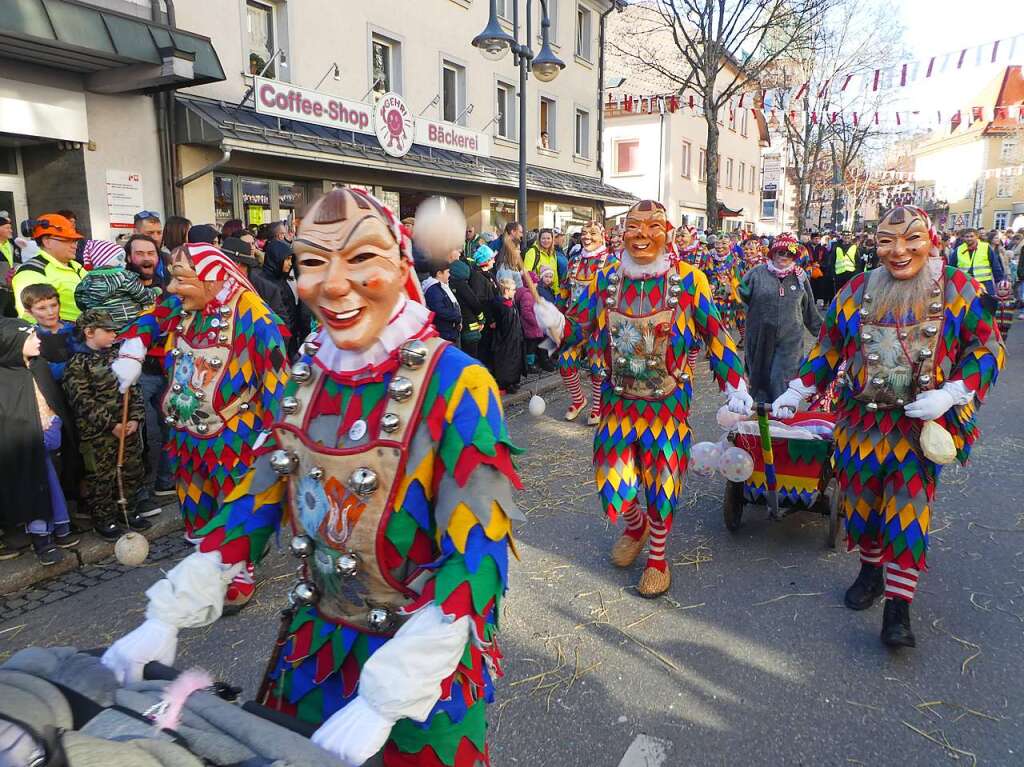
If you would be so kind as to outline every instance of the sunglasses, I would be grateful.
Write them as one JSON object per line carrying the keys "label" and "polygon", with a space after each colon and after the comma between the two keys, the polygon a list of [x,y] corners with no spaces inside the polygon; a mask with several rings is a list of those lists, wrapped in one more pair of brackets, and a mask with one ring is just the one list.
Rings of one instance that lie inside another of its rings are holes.
{"label": "sunglasses", "polygon": [[160,215],[158,212],[146,210],[144,210],[137,213],[134,217],[135,221],[138,221],[151,218],[155,219],[160,220]]}

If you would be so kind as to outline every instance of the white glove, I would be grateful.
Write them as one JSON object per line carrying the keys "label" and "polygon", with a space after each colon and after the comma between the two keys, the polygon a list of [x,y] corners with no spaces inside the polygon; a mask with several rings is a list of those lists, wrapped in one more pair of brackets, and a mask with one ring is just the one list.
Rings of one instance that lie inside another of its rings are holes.
{"label": "white glove", "polygon": [[973,399],[974,393],[970,391],[962,381],[955,381],[944,384],[941,388],[919,393],[915,400],[905,406],[904,411],[906,415],[926,421],[934,420],[944,414],[955,405],[965,405]]}
{"label": "white glove", "polygon": [[536,319],[544,330],[547,337],[553,341],[556,347],[560,346],[564,336],[565,318],[552,303],[541,297],[535,302],[534,309]]}
{"label": "white glove", "polygon": [[146,347],[139,338],[131,338],[123,342],[119,351],[118,359],[111,364],[111,368],[118,380],[120,394],[124,394],[133,385],[139,380],[142,370],[142,362],[146,353]]}
{"label": "white glove", "polygon": [[219,552],[202,553],[195,552],[184,559],[146,592],[149,602],[144,623],[114,643],[103,655],[102,662],[114,672],[120,684],[141,681],[144,666],[152,660],[171,666],[175,657],[178,629],[203,626],[215,621],[221,614],[227,585],[238,571],[244,567],[244,562],[230,567],[223,566]]}
{"label": "white glove", "polygon": [[813,387],[806,386],[798,379],[794,379],[789,384],[789,388],[772,403],[772,417],[777,418],[791,418],[804,402],[817,390]]}
{"label": "white glove", "polygon": [[753,400],[748,392],[746,382],[741,380],[738,387],[733,387],[728,384],[726,385],[727,407],[730,412],[740,415],[750,415],[753,405]]}
{"label": "white glove", "polygon": [[361,765],[383,747],[395,722],[402,718],[424,721],[440,697],[440,683],[453,672],[462,656],[470,636],[469,617],[451,621],[436,604],[430,604],[415,613],[386,644],[374,653],[361,670],[358,696],[344,708],[331,716],[312,736],[313,742],[338,756],[350,765]]}

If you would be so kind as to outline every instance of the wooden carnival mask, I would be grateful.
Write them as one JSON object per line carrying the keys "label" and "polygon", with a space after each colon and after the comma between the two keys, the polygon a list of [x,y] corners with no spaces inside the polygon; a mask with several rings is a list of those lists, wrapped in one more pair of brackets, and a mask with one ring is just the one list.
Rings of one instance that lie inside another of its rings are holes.
{"label": "wooden carnival mask", "polygon": [[879,224],[876,236],[878,257],[893,278],[899,280],[914,279],[926,264],[934,248],[934,232],[927,214],[920,210],[910,207],[898,207],[888,212]]}
{"label": "wooden carnival mask", "polygon": [[581,232],[581,237],[580,241],[584,250],[588,252],[593,252],[599,250],[605,243],[604,232],[604,228],[602,224],[596,220],[592,220],[583,225]]}
{"label": "wooden carnival mask", "polygon": [[625,249],[636,263],[642,265],[654,263],[664,254],[670,225],[667,220],[664,206],[657,202],[645,199],[633,206],[627,214],[623,239]]}
{"label": "wooden carnival mask", "polygon": [[224,286],[224,280],[205,281],[201,279],[191,258],[187,247],[179,247],[172,253],[168,270],[170,278],[167,287],[168,292],[178,296],[185,311],[202,311],[218,294]]}
{"label": "wooden carnival mask", "polygon": [[337,189],[322,197],[306,212],[293,245],[298,271],[297,289],[300,298],[321,322],[338,348],[354,351],[370,349],[388,323],[405,287],[410,265],[403,257],[393,218],[373,197],[349,189]]}

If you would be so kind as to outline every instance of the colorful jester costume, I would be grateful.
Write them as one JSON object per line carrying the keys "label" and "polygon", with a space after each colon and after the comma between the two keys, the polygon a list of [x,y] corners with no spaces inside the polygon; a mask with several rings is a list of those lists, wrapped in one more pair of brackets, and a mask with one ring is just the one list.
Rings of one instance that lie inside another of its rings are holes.
{"label": "colorful jester costume", "polygon": [[[651,597],[668,589],[668,567],[663,550],[681,492],[692,439],[687,422],[693,392],[687,357],[700,338],[708,348],[711,371],[722,390],[744,389],[742,362],[721,318],[704,274],[683,262],[670,266],[664,258],[648,271],[637,271],[627,251],[623,251],[622,263],[601,268],[592,286],[567,313],[566,346],[595,336],[609,374],[604,386],[599,425],[594,440],[594,461],[597,487],[604,508],[612,522],[622,513],[627,529],[612,553],[613,562],[621,567],[631,565],[649,534],[651,538],[650,552],[640,592]],[[641,491],[646,499],[646,517],[638,510]],[[644,581],[661,581],[660,587],[649,591]],[[648,574],[651,570],[664,574],[664,579]]]}
{"label": "colorful jester costume", "polygon": [[973,397],[965,404],[953,408],[937,419],[953,437],[958,459],[964,463],[978,434],[974,421],[974,398],[981,402],[1004,363],[1004,347],[990,315],[982,307],[979,284],[959,269],[941,266],[934,258],[929,266],[936,274],[931,300],[924,316],[876,317],[871,308],[872,285],[886,267],[855,276],[837,295],[827,312],[818,341],[800,368],[800,383],[821,393],[827,389],[844,362],[846,367],[840,386],[835,437],[835,470],[847,523],[849,549],[859,548],[863,563],[886,566],[886,597],[911,602],[920,570],[925,569],[931,511],[940,466],[927,459],[919,444],[922,422],[905,414],[902,409],[918,394],[951,382],[960,382]]}
{"label": "colorful jester costume", "polygon": [[730,253],[720,256],[713,251],[707,260],[705,271],[710,287],[713,299],[723,322],[730,328],[738,332],[742,339],[745,328],[745,314],[738,290],[742,274],[740,261]]}
{"label": "colorful jester costume", "polygon": [[[571,347],[563,347],[558,358],[558,368],[564,384],[571,397],[571,404],[566,417],[570,420],[587,404],[581,381],[580,370],[587,372],[591,382],[591,405],[589,419],[590,425],[596,424],[599,417],[603,376],[603,362],[596,338],[592,336]],[[598,272],[609,261],[608,249],[602,244],[594,251],[588,251],[582,247],[576,250],[569,263],[566,305],[571,307],[588,290],[593,288]]]}

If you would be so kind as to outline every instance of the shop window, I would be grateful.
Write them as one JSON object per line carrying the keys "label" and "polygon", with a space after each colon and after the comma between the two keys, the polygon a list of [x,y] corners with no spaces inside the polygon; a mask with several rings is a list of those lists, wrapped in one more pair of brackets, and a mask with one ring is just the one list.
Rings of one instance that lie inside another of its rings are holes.
{"label": "shop window", "polygon": [[575,135],[574,154],[579,157],[584,158],[590,158],[590,116],[588,111],[581,109],[577,109],[575,115]]}
{"label": "shop window", "polygon": [[371,69],[372,75],[371,90],[379,95],[390,92],[401,93],[402,88],[401,67],[402,62],[401,43],[396,40],[374,32],[371,36]]}
{"label": "shop window", "polygon": [[639,170],[640,161],[639,154],[640,143],[638,139],[630,139],[626,140],[619,140],[614,142],[614,154],[615,166],[614,171],[616,175],[629,175],[636,174]]}
{"label": "shop window", "polygon": [[305,198],[305,189],[303,185],[293,183],[281,182],[277,182],[278,218],[283,220],[293,218],[294,212],[304,206]]}
{"label": "shop window", "polygon": [[0,174],[9,175],[18,175],[17,148],[13,147],[0,147]]}
{"label": "shop window", "polygon": [[539,129],[538,146],[544,149],[557,150],[557,133],[556,126],[557,104],[553,99],[542,97],[540,100],[539,119]]}
{"label": "shop window", "polygon": [[515,86],[507,83],[498,82],[496,88],[496,117],[495,121],[496,135],[514,141],[516,137],[516,111],[515,107],[516,101]]}
{"label": "shop window", "polygon": [[265,77],[276,78],[280,63],[280,57],[267,67],[278,47],[274,5],[256,0],[246,0],[246,24],[249,74],[258,75],[262,72]]}
{"label": "shop window", "polygon": [[214,176],[214,192],[215,216],[217,225],[221,226],[227,221],[236,217],[235,208],[235,197],[234,178],[229,176]]}
{"label": "shop window", "polygon": [[742,162],[739,163],[738,180],[738,191],[743,192],[745,187],[746,165]]}
{"label": "shop window", "polygon": [[465,125],[466,95],[466,72],[465,67],[447,60],[443,60],[441,70],[441,116],[444,121]]}
{"label": "shop window", "polygon": [[490,200],[490,227],[496,232],[501,232],[503,228],[506,224],[517,220],[516,213],[516,200],[507,198],[498,198],[492,197]]}
{"label": "shop window", "polygon": [[593,12],[588,8],[582,4],[578,4],[576,16],[576,30],[575,55],[587,61],[592,61]]}
{"label": "shop window", "polygon": [[706,181],[706,169],[707,163],[706,154],[706,150],[702,148],[699,152],[698,181]]}
{"label": "shop window", "polygon": [[241,182],[241,187],[243,210],[243,220],[246,226],[255,227],[268,223],[272,220],[271,197],[270,182],[244,179]]}
{"label": "shop window", "polygon": [[691,178],[691,157],[692,147],[691,143],[687,141],[683,141],[682,143],[681,168],[683,177],[687,178]]}

